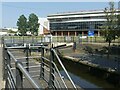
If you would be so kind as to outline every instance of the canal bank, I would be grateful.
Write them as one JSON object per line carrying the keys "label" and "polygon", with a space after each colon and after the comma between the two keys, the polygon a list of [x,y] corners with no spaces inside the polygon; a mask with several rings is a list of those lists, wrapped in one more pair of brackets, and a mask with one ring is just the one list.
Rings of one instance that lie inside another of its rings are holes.
{"label": "canal bank", "polygon": [[[97,64],[92,63],[84,60],[79,59],[81,58],[76,58],[73,56],[79,54],[79,52],[77,51],[73,52],[71,47],[70,50],[69,50],[65,48],[63,49],[65,50],[60,50],[59,48],[60,54],[61,52],[60,56],[65,66],[66,67],[70,70],[67,70],[73,72],[71,73],[76,73],[80,76],[83,75],[81,76],[87,80],[90,80],[90,82],[94,83],[101,87],[106,88],[120,88],[119,86],[120,84],[120,74],[118,73],[114,70],[109,68],[101,67]],[[68,68],[72,67],[71,68],[71,69]],[[69,64],[70,63],[72,64]],[[94,79],[91,79],[92,78]]]}

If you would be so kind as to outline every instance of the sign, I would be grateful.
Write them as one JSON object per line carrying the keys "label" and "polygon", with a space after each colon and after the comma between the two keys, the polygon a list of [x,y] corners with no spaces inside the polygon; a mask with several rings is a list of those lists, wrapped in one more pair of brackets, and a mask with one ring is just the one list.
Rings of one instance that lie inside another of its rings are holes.
{"label": "sign", "polygon": [[93,30],[91,31],[92,30],[88,31],[88,36],[94,36],[94,31]]}
{"label": "sign", "polygon": [[88,31],[88,36],[94,36],[94,28],[91,24]]}

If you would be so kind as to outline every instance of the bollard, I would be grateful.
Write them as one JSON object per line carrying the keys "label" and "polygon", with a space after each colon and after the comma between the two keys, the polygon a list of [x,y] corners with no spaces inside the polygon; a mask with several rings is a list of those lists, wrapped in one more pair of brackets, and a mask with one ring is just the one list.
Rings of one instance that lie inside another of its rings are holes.
{"label": "bollard", "polygon": [[27,67],[26,69],[29,73],[29,57],[28,59],[29,55],[28,56],[29,52],[29,45],[26,45],[26,51],[25,49],[26,53],[26,58],[27,56],[26,61],[26,65]]}
{"label": "bollard", "polygon": [[52,47],[50,50],[50,71],[49,84],[48,82],[49,88],[55,88],[55,86],[54,82],[55,78],[53,74],[54,74],[55,70],[54,72],[55,65],[54,67],[54,52],[52,51]]}
{"label": "bollard", "polygon": [[44,59],[42,57],[44,57],[44,48],[41,47],[41,59],[43,61],[41,61],[40,74],[40,78],[44,78]]}

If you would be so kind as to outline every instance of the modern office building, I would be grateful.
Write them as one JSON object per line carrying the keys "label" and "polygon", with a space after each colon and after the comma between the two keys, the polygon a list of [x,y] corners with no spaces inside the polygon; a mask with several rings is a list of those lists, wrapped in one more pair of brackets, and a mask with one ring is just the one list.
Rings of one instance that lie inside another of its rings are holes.
{"label": "modern office building", "polygon": [[[85,36],[89,34],[87,33],[91,33],[98,36],[100,35],[101,26],[104,25],[107,20],[106,21],[104,10],[93,10],[89,11],[85,11],[75,12],[70,12],[55,14],[48,15],[47,18],[49,21],[50,30],[53,35],[60,36],[75,36],[80,35]],[[116,10],[116,16],[119,12],[118,11],[120,10]]]}

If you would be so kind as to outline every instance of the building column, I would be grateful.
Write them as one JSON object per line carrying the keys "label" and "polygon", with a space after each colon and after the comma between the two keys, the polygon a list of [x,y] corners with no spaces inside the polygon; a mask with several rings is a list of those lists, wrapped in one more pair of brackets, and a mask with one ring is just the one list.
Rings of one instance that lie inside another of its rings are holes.
{"label": "building column", "polygon": [[63,36],[63,30],[61,33],[61,36]]}
{"label": "building column", "polygon": [[68,35],[69,37],[70,33],[68,30]]}
{"label": "building column", "polygon": [[75,30],[75,36],[77,36],[77,32]]}
{"label": "building column", "polygon": [[57,32],[55,32],[55,36],[57,36]]}
{"label": "building column", "polygon": [[82,31],[82,36],[84,36],[84,31]]}
{"label": "building column", "polygon": [[100,32],[98,30],[98,36],[100,36]]}

